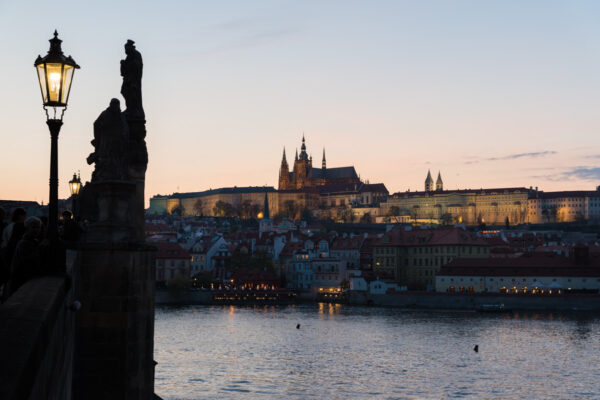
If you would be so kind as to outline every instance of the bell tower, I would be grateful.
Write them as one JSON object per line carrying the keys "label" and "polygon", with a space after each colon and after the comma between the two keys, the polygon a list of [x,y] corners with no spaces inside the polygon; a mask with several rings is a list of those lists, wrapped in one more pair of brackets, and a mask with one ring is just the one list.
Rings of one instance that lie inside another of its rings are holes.
{"label": "bell tower", "polygon": [[279,185],[278,189],[281,190],[286,190],[290,188],[290,179],[289,168],[286,157],[285,146],[283,150],[283,155],[280,168],[279,175]]}
{"label": "bell tower", "polygon": [[443,191],[443,182],[441,177],[441,173],[439,172],[438,171],[438,176],[436,182],[436,191]]}
{"label": "bell tower", "polygon": [[434,187],[434,182],[431,175],[430,170],[428,170],[428,173],[425,182],[425,192],[432,192]]}

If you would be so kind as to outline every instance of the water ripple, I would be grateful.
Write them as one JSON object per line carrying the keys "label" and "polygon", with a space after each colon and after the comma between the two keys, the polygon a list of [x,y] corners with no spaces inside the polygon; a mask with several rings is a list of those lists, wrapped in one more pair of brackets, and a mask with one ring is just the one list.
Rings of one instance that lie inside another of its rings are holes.
{"label": "water ripple", "polygon": [[[525,398],[532,399],[600,399],[600,371],[594,367],[600,363],[600,319],[596,315],[531,312],[493,315],[459,312],[431,312],[361,307],[325,305],[270,307],[195,306],[157,309],[155,332],[156,392],[166,400],[212,399],[216,398],[239,399],[487,399]],[[479,344],[479,353],[472,352],[475,344]]]}

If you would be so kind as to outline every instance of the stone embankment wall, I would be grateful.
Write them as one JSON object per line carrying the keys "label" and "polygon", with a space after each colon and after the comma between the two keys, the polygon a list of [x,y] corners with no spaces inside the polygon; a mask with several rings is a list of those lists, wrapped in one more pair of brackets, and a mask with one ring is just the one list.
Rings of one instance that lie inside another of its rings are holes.
{"label": "stone embankment wall", "polygon": [[177,294],[164,290],[160,291],[156,290],[155,305],[208,305],[213,304],[213,297],[212,292],[199,290],[182,292]]}
{"label": "stone embankment wall", "polygon": [[71,399],[75,313],[69,309],[72,299],[72,291],[64,278],[54,277],[42,277],[27,282],[0,307],[0,399],[10,400],[35,399]]}
{"label": "stone embankment wall", "polygon": [[575,294],[555,296],[500,295],[492,294],[482,294],[476,295],[437,293],[433,292],[421,293],[408,292],[377,295],[370,295],[364,292],[349,292],[349,304],[364,305],[372,305],[405,308],[428,309],[476,309],[482,305],[495,304],[504,304],[505,309],[526,310],[600,310],[600,295],[575,295]]}

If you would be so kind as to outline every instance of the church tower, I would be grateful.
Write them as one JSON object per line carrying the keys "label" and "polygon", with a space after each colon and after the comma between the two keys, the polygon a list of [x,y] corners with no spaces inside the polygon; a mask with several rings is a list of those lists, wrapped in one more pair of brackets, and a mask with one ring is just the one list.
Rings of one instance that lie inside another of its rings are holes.
{"label": "church tower", "polygon": [[326,169],[326,163],[325,148],[323,148],[322,166],[323,174],[324,176]]}
{"label": "church tower", "polygon": [[443,191],[443,182],[441,176],[441,172],[438,172],[438,176],[436,182],[436,191]]}
{"label": "church tower", "polygon": [[283,156],[280,168],[279,177],[279,190],[285,190],[290,189],[290,179],[289,168],[286,157],[285,147],[284,146],[283,152]]}
{"label": "church tower", "polygon": [[273,223],[271,219],[270,218],[270,213],[268,199],[268,194],[266,191],[265,194],[263,212],[263,217],[259,222],[259,233],[261,234],[264,232],[268,232],[273,231]]}
{"label": "church tower", "polygon": [[430,170],[428,170],[428,173],[425,182],[425,191],[428,192],[432,192],[434,189],[434,182],[431,175]]}

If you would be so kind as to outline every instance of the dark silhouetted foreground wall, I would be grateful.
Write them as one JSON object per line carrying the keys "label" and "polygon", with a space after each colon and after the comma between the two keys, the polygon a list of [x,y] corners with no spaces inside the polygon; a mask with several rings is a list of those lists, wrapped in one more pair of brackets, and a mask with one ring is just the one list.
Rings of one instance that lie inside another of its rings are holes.
{"label": "dark silhouetted foreground wall", "polygon": [[27,282],[0,307],[0,399],[6,400],[39,399],[71,399],[75,312],[68,309],[72,294],[68,289],[64,278],[54,277],[43,277]]}

